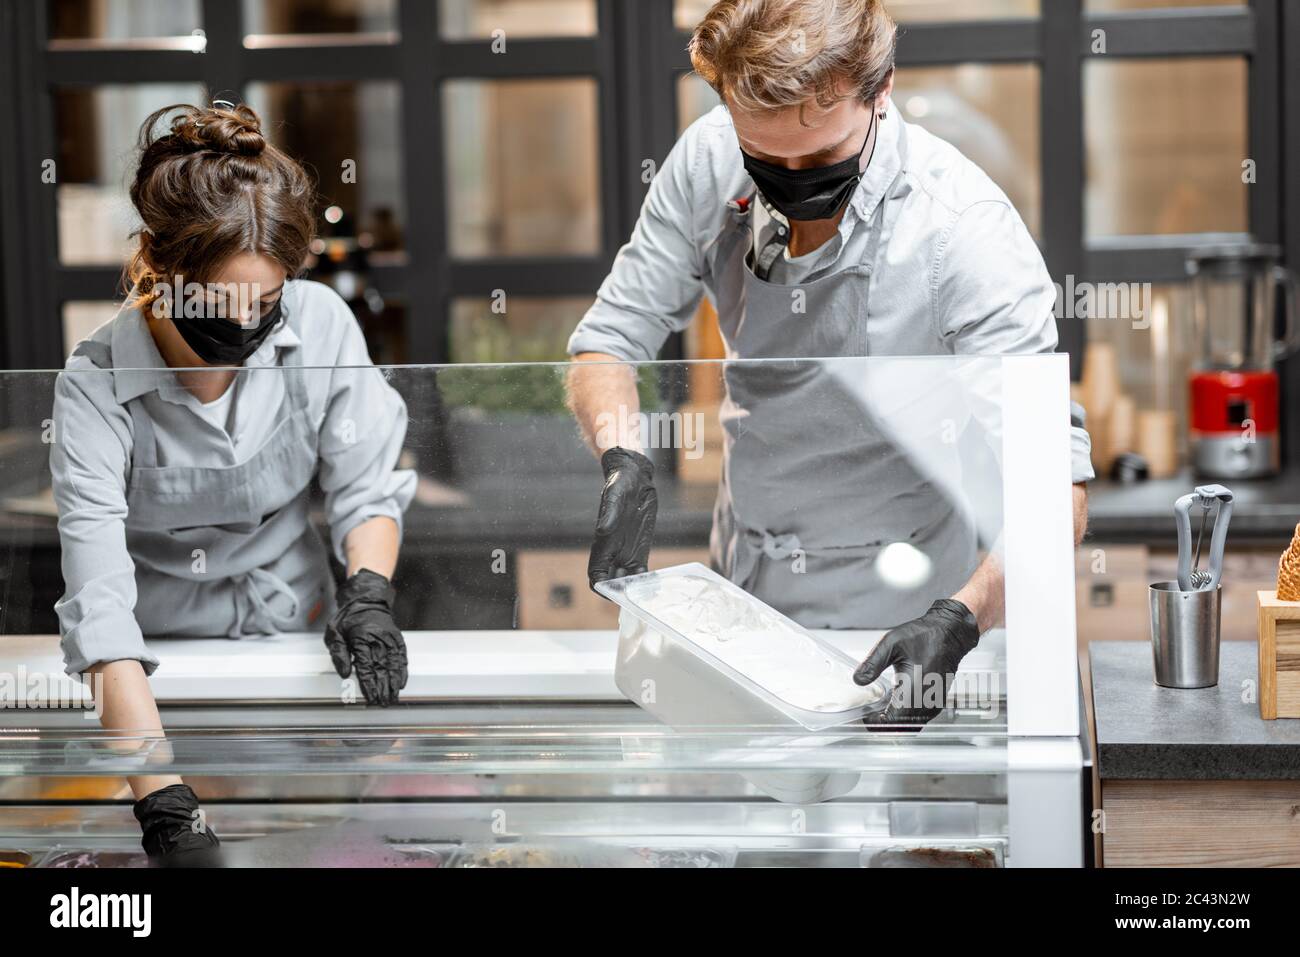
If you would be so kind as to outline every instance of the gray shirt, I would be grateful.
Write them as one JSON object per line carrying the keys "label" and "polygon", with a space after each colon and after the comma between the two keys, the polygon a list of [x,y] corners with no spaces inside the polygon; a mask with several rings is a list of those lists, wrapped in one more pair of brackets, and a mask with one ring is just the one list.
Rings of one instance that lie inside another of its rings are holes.
{"label": "gray shirt", "polygon": [[[906,164],[901,149],[901,115],[891,107],[880,126],[875,151],[833,237],[819,249],[792,262],[783,256],[788,230],[780,216],[760,204],[755,217],[754,258],[770,283],[805,283],[864,261],[874,212],[901,169],[900,184],[886,206],[871,288],[870,343],[874,355],[987,355],[1049,353],[1056,351],[1055,290],[1035,241],[1005,194],[957,149],[918,126],[906,124]],[[738,142],[727,109],[720,105],[691,125],[675,145],[651,185],[631,239],[621,250],[594,303],[569,340],[569,353],[598,352],[629,361],[652,361],[670,333],[688,327],[703,295],[716,302],[715,291],[727,282],[712,270],[711,246],[724,228],[728,201],[752,195],[756,187],[743,167]],[[1071,426],[1073,481],[1093,479],[1082,409],[1075,407]],[[789,315],[781,321],[817,321],[813,315]]]}
{"label": "gray shirt", "polygon": [[[284,309],[299,321],[282,323],[246,362],[237,382],[238,426],[229,431],[203,415],[201,405],[167,368],[138,309],[126,309],[79,344],[55,383],[54,432],[50,463],[59,523],[65,594],[56,606],[68,670],[75,673],[99,662],[135,657],[151,671],[157,660],[147,651],[136,615],[136,563],[127,545],[127,492],[134,446],[133,418],[128,403],[141,403],[156,442],[157,466],[228,470],[248,461],[262,446],[286,395],[285,376],[280,368],[285,350],[299,349],[309,417],[317,434],[318,472],[334,554],[342,562],[344,538],[357,524],[382,515],[401,523],[415,490],[415,473],[395,469],[407,428],[405,402],[371,364],[356,318],[336,292],[318,283],[294,279],[284,287]],[[174,593],[178,602],[195,583],[177,580]],[[294,539],[273,543],[277,555],[294,547]]]}

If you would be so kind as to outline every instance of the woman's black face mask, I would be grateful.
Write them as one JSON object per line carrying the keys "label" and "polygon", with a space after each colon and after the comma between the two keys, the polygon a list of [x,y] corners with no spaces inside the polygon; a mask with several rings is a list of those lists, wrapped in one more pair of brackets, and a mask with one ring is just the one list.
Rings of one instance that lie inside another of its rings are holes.
{"label": "woman's black face mask", "polygon": [[283,293],[272,306],[263,313],[256,325],[242,325],[225,318],[174,318],[174,324],[187,345],[207,364],[217,366],[240,365],[255,352],[281,321]]}
{"label": "woman's black face mask", "polygon": [[830,219],[837,215],[849,202],[862,177],[861,159],[875,127],[876,115],[873,109],[872,123],[858,155],[832,165],[798,170],[792,170],[760,160],[741,150],[745,168],[766,200],[790,221],[809,221]]}

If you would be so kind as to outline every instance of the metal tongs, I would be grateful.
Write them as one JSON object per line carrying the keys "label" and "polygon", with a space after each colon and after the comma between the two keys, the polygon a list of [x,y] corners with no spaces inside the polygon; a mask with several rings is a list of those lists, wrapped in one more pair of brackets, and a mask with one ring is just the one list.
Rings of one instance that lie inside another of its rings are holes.
{"label": "metal tongs", "polygon": [[[1221,485],[1198,486],[1192,493],[1180,497],[1174,504],[1178,544],[1178,584],[1181,591],[1215,590],[1220,582],[1225,541],[1233,505],[1233,492]],[[1202,538],[1204,534],[1206,520],[1212,508],[1215,512],[1207,569],[1200,568]],[[1202,508],[1194,558],[1191,546],[1190,511],[1194,504]]]}

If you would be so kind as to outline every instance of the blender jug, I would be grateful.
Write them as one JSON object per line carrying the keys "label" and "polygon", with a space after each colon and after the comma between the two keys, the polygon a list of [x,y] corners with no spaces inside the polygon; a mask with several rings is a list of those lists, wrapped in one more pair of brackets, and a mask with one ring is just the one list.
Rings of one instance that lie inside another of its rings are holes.
{"label": "blender jug", "polygon": [[[1280,466],[1279,385],[1275,362],[1300,345],[1300,328],[1297,324],[1297,288],[1295,275],[1280,265],[1281,250],[1276,246],[1246,245],[1206,249],[1190,255],[1186,268],[1192,279],[1194,363],[1190,378],[1190,420],[1192,463],[1199,476],[1224,479],[1258,477],[1274,474]],[[1278,290],[1284,295],[1285,329],[1282,339],[1277,338]]]}

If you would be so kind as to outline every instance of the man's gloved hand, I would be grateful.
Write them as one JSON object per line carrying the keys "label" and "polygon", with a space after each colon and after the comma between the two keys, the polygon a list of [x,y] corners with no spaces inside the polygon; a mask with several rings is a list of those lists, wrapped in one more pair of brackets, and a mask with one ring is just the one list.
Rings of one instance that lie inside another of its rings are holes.
{"label": "man's gloved hand", "polygon": [[132,810],[142,829],[142,845],[152,863],[161,866],[214,866],[219,864],[218,851],[221,842],[203,820],[196,795],[186,784],[175,784],[156,790],[135,803]]}
{"label": "man's gloved hand", "polygon": [[646,572],[657,513],[657,493],[653,484],[654,466],[646,456],[634,451],[617,447],[606,450],[601,459],[605,480],[588,567],[589,584],[593,589],[597,582]]}
{"label": "man's gloved hand", "polygon": [[923,615],[890,630],[855,672],[853,680],[860,685],[866,685],[877,679],[886,668],[892,665],[895,670],[894,690],[888,705],[882,711],[866,715],[867,724],[924,725],[938,715],[946,705],[947,696],[959,663],[978,643],[980,632],[975,617],[963,603],[954,599],[938,599]]}
{"label": "man's gloved hand", "polygon": [[361,569],[345,581],[336,594],[338,610],[325,629],[324,641],[338,675],[346,679],[354,670],[367,703],[384,707],[397,703],[399,691],[406,685],[408,678],[408,659],[403,635],[393,619],[392,610],[395,592],[387,578],[367,569]]}

